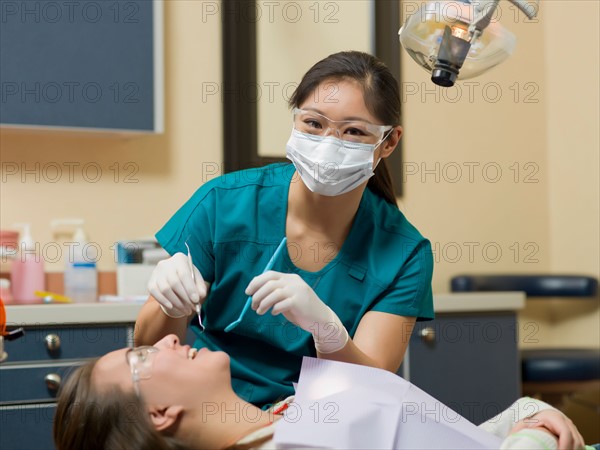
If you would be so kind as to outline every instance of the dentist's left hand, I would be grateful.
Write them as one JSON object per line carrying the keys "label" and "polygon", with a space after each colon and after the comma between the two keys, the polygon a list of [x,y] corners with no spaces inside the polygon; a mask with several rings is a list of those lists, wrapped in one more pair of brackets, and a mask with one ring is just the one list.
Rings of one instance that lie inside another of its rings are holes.
{"label": "dentist's left hand", "polygon": [[336,314],[319,298],[311,287],[298,275],[271,271],[267,271],[253,279],[248,286],[245,293],[252,296],[252,307],[258,314],[263,315],[271,308],[272,315],[283,314],[288,320],[305,330],[312,333],[316,348],[319,353],[332,353],[344,348],[349,338],[347,331]]}

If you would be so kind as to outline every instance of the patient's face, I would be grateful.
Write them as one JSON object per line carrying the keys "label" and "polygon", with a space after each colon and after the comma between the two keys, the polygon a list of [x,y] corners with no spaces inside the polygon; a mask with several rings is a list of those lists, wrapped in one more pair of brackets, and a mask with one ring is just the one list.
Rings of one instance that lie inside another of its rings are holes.
{"label": "patient's face", "polygon": [[[153,346],[160,350],[152,355],[153,360],[149,371],[150,377],[139,380],[140,393],[146,402],[159,404],[176,403],[180,404],[193,403],[209,397],[220,390],[230,388],[231,378],[229,364],[229,356],[223,352],[213,352],[202,348],[196,355],[188,345],[182,346],[175,335],[168,335]],[[128,392],[133,390],[133,382],[127,356],[127,348],[112,352],[100,358],[94,369],[92,378],[93,382],[100,390],[107,389],[116,384],[123,390]]]}

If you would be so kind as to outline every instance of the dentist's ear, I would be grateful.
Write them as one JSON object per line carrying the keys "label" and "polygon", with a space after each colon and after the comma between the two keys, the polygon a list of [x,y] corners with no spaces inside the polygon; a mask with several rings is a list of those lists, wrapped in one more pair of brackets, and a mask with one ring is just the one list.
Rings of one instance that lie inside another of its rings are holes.
{"label": "dentist's ear", "polygon": [[389,136],[385,139],[381,145],[381,152],[379,156],[381,158],[386,158],[390,156],[393,152],[397,146],[403,134],[403,130],[401,126],[397,126],[389,131]]}
{"label": "dentist's ear", "polygon": [[161,431],[166,430],[174,425],[181,418],[183,411],[183,406],[174,405],[169,407],[161,408],[151,407],[149,411],[150,417],[153,424],[156,430]]}

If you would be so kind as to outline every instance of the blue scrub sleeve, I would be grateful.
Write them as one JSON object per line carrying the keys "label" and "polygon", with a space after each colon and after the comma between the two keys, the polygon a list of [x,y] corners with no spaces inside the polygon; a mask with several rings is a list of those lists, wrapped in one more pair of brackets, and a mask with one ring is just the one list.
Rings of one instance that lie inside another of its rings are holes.
{"label": "blue scrub sleeve", "polygon": [[392,284],[378,299],[371,308],[372,311],[377,311],[412,317],[417,317],[417,321],[430,320],[434,318],[432,287],[431,285],[433,273],[433,256],[430,242],[424,239],[414,250],[403,266],[401,271]]}
{"label": "blue scrub sleeve", "polygon": [[167,252],[172,255],[178,252],[187,253],[186,242],[190,248],[194,265],[198,268],[205,281],[213,283],[215,274],[214,239],[214,204],[210,190],[204,185],[182,206],[156,234],[156,239]]}

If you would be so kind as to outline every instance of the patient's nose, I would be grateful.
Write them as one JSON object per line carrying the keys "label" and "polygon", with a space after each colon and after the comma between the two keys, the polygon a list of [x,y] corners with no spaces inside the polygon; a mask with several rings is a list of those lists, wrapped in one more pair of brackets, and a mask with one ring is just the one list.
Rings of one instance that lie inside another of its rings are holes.
{"label": "patient's nose", "polygon": [[170,334],[159,340],[155,345],[155,347],[162,348],[169,348],[173,349],[178,347],[180,342],[178,337],[174,334]]}

